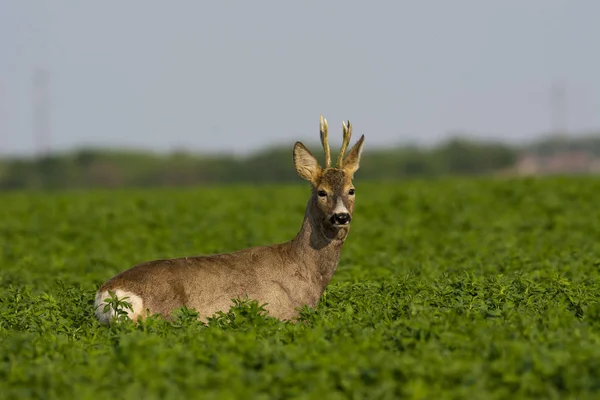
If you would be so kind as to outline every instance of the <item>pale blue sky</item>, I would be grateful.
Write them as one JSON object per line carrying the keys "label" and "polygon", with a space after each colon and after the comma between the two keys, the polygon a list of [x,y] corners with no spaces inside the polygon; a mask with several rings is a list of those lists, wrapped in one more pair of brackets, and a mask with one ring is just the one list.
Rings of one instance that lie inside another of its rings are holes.
{"label": "pale blue sky", "polygon": [[126,1],[4,0],[0,1],[0,154],[29,153],[34,149],[32,116],[33,104],[32,76],[37,64],[50,70],[51,148],[62,150],[82,145],[139,146],[163,151],[184,147],[194,151],[246,151],[272,144],[293,144],[294,140],[317,141],[319,114],[327,116],[333,134],[332,145],[339,146],[342,120],[351,119],[356,134],[366,134],[365,148],[409,141],[429,144],[457,131],[466,131],[484,138],[520,139],[536,136],[551,128],[549,93],[554,80],[564,80],[568,89],[568,125],[573,132],[600,128],[600,1],[549,0],[357,1],[166,1],[130,0]]}

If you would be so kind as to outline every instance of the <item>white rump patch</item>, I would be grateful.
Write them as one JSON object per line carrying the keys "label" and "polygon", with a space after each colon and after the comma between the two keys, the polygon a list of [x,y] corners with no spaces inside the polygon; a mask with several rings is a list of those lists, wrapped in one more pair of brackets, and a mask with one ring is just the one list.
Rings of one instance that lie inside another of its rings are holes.
{"label": "white rump patch", "polygon": [[[143,301],[141,297],[129,291],[119,289],[115,289],[114,292],[115,296],[121,301],[130,303],[133,311],[125,306],[121,307],[122,310],[126,312],[128,317],[133,320],[142,314],[143,306]],[[106,298],[110,300],[110,294],[106,291],[98,291],[96,296],[94,305],[95,307],[95,314],[101,324],[108,324],[116,314],[115,310],[111,307],[105,312],[104,310],[107,305],[105,302]]]}

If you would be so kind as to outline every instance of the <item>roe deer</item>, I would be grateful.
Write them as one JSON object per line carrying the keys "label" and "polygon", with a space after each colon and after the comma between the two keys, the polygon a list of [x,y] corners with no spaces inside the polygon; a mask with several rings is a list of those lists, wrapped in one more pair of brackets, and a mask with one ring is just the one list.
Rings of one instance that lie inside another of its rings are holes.
{"label": "roe deer", "polygon": [[343,122],[343,140],[336,167],[331,167],[331,156],[328,141],[328,123],[321,115],[320,124],[320,137],[325,155],[324,169],[302,142],[296,142],[293,151],[293,163],[299,176],[309,181],[312,188],[301,229],[294,239],[284,243],[248,248],[229,253],[150,261],[136,265],[110,279],[98,289],[95,301],[96,315],[101,323],[109,323],[116,312],[106,301],[109,297],[109,290],[132,305],[132,310],[126,310],[129,318],[133,320],[146,317],[146,313],[159,314],[166,319],[170,319],[173,310],[184,306],[195,309],[199,314],[199,319],[204,320],[220,311],[227,312],[233,303],[231,299],[246,297],[265,305],[268,314],[282,320],[291,320],[297,317],[299,309],[304,305],[315,308],[336,270],[344,243],[348,234],[354,209],[355,191],[352,181],[355,173],[358,169],[364,140],[364,134],[344,157],[352,134],[352,124]]}

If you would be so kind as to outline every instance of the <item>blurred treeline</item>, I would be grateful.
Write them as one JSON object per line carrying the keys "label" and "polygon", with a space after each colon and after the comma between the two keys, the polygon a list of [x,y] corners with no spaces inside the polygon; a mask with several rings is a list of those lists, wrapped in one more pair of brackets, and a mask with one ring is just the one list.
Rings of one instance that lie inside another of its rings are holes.
{"label": "blurred treeline", "polygon": [[[139,151],[125,151],[102,149],[86,149],[34,158],[20,158],[0,160],[0,190],[29,189],[52,189],[140,187],[167,186],[186,186],[223,183],[294,182],[300,181],[292,165],[292,145],[285,147],[270,148],[244,157],[229,155],[203,155],[181,152],[162,154]],[[436,177],[448,175],[478,175],[505,171],[514,166],[521,152],[547,153],[566,146],[565,142],[558,139],[546,140],[521,148],[500,143],[490,143],[454,138],[433,147],[425,148],[408,146],[385,149],[364,149],[359,175],[361,180],[396,179],[411,177]],[[600,155],[600,139],[587,139],[579,142],[570,141],[569,146],[588,150],[593,147]],[[322,161],[322,150],[317,143],[309,146],[318,159]],[[332,159],[334,163],[337,156],[333,150]]]}

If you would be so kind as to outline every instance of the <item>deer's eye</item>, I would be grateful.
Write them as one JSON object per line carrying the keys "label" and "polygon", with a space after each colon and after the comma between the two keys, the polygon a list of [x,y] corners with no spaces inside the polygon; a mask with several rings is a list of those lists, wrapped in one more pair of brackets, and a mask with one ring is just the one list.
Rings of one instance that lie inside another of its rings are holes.
{"label": "deer's eye", "polygon": [[349,190],[348,193],[350,195],[354,195],[355,193],[355,189],[353,188]]}
{"label": "deer's eye", "polygon": [[317,193],[319,197],[325,197],[327,196],[327,192],[323,190],[319,190]]}

